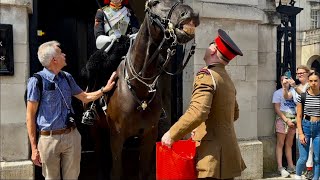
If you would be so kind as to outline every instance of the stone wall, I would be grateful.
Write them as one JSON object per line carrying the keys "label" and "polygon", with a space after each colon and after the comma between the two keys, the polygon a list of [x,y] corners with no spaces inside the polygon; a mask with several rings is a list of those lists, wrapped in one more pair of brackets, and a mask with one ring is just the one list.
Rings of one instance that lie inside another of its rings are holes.
{"label": "stone wall", "polygon": [[[0,5],[0,22],[3,24],[13,24],[13,36],[14,58],[14,76],[0,76],[0,109],[1,113],[0,118],[1,119],[0,126],[0,141],[1,179],[19,179],[24,178],[28,179],[33,178],[33,169],[32,163],[28,160],[29,158],[28,138],[26,129],[25,118],[25,107],[23,99],[24,90],[26,87],[26,79],[29,73],[29,42],[28,35],[29,27],[28,14],[32,12],[32,0],[1,0]],[[14,165],[9,162],[21,162]]]}

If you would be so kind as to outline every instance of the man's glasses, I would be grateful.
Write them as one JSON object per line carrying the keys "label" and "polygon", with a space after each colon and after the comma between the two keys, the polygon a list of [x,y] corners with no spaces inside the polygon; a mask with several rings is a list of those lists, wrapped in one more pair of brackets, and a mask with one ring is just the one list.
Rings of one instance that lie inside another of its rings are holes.
{"label": "man's glasses", "polygon": [[308,72],[302,72],[300,73],[296,73],[296,75],[302,75]]}

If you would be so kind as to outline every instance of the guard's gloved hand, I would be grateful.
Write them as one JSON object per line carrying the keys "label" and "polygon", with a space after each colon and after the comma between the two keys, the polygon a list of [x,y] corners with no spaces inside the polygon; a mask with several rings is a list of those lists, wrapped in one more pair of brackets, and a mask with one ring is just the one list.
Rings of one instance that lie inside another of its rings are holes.
{"label": "guard's gloved hand", "polygon": [[114,40],[118,39],[118,38],[115,34],[111,34],[113,35],[110,35],[111,39]]}
{"label": "guard's gloved hand", "polygon": [[136,39],[136,37],[138,33],[133,34],[129,35],[129,38],[132,39]]}
{"label": "guard's gloved hand", "polygon": [[115,35],[107,36],[105,35],[101,35],[97,37],[96,41],[96,45],[97,49],[101,49],[106,43],[109,43],[117,38],[116,37]]}

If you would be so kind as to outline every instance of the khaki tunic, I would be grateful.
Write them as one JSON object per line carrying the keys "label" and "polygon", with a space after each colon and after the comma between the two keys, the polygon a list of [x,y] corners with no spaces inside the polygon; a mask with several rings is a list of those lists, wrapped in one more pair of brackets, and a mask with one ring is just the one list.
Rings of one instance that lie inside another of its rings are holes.
{"label": "khaki tunic", "polygon": [[[224,65],[218,64],[214,64],[207,67],[207,68],[211,69],[212,77],[208,69],[201,70],[195,78],[194,87],[190,104],[186,112],[169,130],[171,138],[176,141],[183,137],[197,127],[193,140],[197,141],[197,162],[198,178],[210,177],[220,179],[226,179],[236,177],[241,175],[241,173],[246,167],[241,155],[234,128],[234,121],[238,119],[239,115],[238,105],[236,99],[236,91],[233,83],[226,71]],[[213,82],[212,75],[215,80]]]}

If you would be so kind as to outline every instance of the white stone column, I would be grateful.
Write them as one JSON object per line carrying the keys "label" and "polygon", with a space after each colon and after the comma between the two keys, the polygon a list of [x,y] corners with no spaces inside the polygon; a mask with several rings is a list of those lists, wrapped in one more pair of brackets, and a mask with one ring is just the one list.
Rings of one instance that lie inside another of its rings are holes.
{"label": "white stone column", "polygon": [[23,98],[25,87],[26,89],[26,78],[28,77],[29,67],[29,38],[28,40],[29,24],[28,16],[32,11],[32,0],[0,0],[0,22],[3,24],[12,24],[13,28],[14,65],[14,76],[0,76],[0,89],[1,87],[0,96],[0,120],[1,118],[0,127],[0,153],[1,167],[0,172],[1,176],[0,179],[33,179],[33,167],[32,163],[29,159],[29,146],[25,120],[25,106]]}

